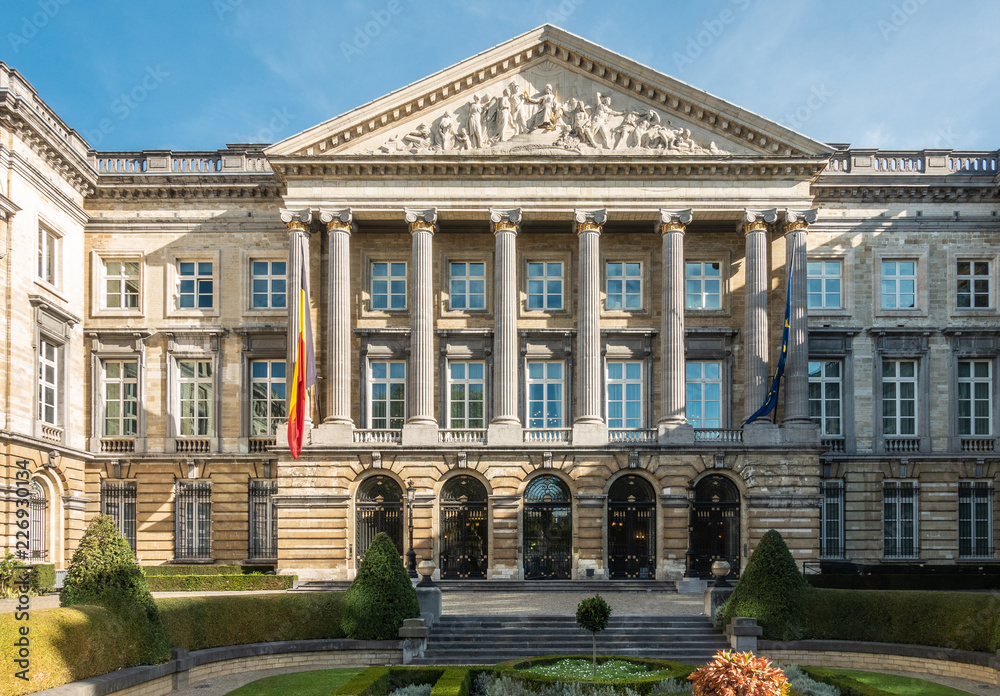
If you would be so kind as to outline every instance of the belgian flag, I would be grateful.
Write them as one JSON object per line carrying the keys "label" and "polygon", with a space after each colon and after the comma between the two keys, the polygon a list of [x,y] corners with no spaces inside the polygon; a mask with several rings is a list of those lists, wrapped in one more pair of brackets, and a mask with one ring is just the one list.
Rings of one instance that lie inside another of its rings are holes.
{"label": "belgian flag", "polygon": [[297,459],[301,452],[306,419],[308,414],[308,398],[309,390],[316,382],[316,371],[311,322],[311,315],[308,310],[309,304],[308,269],[305,262],[306,254],[300,254],[301,264],[300,280],[296,302],[293,306],[298,316],[295,341],[291,383],[289,392],[287,434],[288,442],[293,458]]}

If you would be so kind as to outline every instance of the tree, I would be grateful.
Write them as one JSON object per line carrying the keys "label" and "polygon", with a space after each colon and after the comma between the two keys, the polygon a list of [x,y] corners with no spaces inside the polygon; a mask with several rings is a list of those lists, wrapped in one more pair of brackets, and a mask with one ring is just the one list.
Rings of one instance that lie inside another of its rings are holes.
{"label": "tree", "polygon": [[402,562],[399,552],[387,534],[379,533],[375,537],[366,552],[355,579],[345,595],[342,626],[347,638],[366,640],[379,640],[396,639],[404,618],[419,618],[420,612],[416,592]]}
{"label": "tree", "polygon": [[578,626],[592,633],[593,648],[592,663],[593,675],[596,679],[596,635],[607,628],[612,610],[605,600],[598,593],[593,597],[584,599],[578,605],[576,616]]}

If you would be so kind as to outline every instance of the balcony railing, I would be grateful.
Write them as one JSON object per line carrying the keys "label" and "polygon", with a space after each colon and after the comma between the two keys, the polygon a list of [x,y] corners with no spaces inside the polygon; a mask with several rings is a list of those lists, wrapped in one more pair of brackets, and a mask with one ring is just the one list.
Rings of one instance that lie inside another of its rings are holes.
{"label": "balcony railing", "polygon": [[176,453],[209,453],[211,450],[211,439],[203,438],[188,438],[182,439],[178,438],[176,441]]}
{"label": "balcony railing", "polygon": [[568,444],[571,442],[572,428],[550,428],[548,429],[528,429],[524,430],[523,438],[525,443],[538,444]]}
{"label": "balcony railing", "polygon": [[887,176],[900,175],[926,175],[937,176],[953,174],[995,176],[1000,170],[1000,159],[998,151],[956,151],[944,149],[907,151],[883,150],[847,150],[836,153],[831,157],[826,174],[850,174]]}
{"label": "balcony railing", "polygon": [[697,428],[694,431],[694,438],[696,442],[712,442],[739,443],[743,441],[743,431],[740,429],[719,429]]}
{"label": "balcony railing", "polygon": [[102,453],[125,454],[135,452],[135,440],[132,438],[100,438],[100,450]]}
{"label": "balcony railing", "polygon": [[991,452],[995,451],[995,438],[991,437],[961,437],[961,450],[964,452]]}
{"label": "balcony railing", "polygon": [[231,149],[208,151],[142,151],[92,152],[89,157],[91,165],[102,175],[149,175],[255,173],[272,173],[271,166],[259,146],[235,146]]}
{"label": "balcony railing", "polygon": [[609,443],[649,443],[656,442],[657,438],[657,430],[652,428],[646,429],[634,429],[609,429]]}
{"label": "balcony railing", "polygon": [[919,452],[920,444],[920,439],[916,437],[899,438],[885,438],[885,451],[888,453],[910,453]]}
{"label": "balcony railing", "polygon": [[486,429],[440,429],[438,432],[438,442],[445,444],[470,444],[481,445],[486,443]]}
{"label": "balcony railing", "polygon": [[845,451],[845,439],[842,437],[829,437],[821,439],[821,446],[828,452],[841,453]]}
{"label": "balcony railing", "polygon": [[248,450],[251,454],[267,452],[269,448],[274,446],[276,443],[276,437],[250,437],[248,444]]}
{"label": "balcony railing", "polygon": [[401,430],[397,429],[393,430],[383,429],[356,429],[353,433],[353,439],[354,443],[367,444],[398,444],[401,440]]}

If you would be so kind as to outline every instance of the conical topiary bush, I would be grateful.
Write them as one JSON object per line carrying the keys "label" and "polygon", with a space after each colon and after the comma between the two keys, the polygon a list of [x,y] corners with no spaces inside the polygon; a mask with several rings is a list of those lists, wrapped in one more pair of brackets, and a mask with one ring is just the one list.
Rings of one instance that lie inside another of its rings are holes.
{"label": "conical topiary bush", "polygon": [[342,624],[345,635],[349,638],[365,640],[379,640],[396,639],[404,618],[419,618],[420,612],[416,592],[402,562],[399,552],[387,534],[378,533],[366,552],[355,579],[345,595]]}

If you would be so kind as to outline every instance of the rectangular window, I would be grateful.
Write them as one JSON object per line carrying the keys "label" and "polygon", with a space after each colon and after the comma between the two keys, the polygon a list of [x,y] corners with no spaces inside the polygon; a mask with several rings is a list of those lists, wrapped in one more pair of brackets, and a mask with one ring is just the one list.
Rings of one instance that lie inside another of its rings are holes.
{"label": "rectangular window", "polygon": [[176,490],[175,529],[175,559],[211,559],[211,484],[206,481],[178,481]]}
{"label": "rectangular window", "polygon": [[104,260],[104,309],[133,309],[139,307],[139,283],[140,265],[138,261]]}
{"label": "rectangular window", "polygon": [[638,429],[644,427],[643,420],[643,365],[641,361],[607,361],[607,419],[609,428],[626,429]]}
{"label": "rectangular window", "polygon": [[274,497],[277,492],[277,482],[272,479],[258,480],[252,478],[249,482],[249,559],[277,559],[277,512]]}
{"label": "rectangular window", "polygon": [[371,408],[370,427],[374,429],[402,429],[406,415],[406,364],[402,361],[379,361],[370,363]]}
{"label": "rectangular window", "polygon": [[883,557],[888,558],[909,558],[916,557],[918,553],[917,532],[917,496],[918,488],[914,481],[884,481],[883,486]]}
{"label": "rectangular window", "polygon": [[527,310],[551,311],[563,309],[563,263],[559,262],[546,263],[538,262],[528,262],[527,267]]}
{"label": "rectangular window", "polygon": [[454,310],[485,310],[485,264],[480,262],[450,262],[449,267],[449,309]]}
{"label": "rectangular window", "polygon": [[844,482],[837,480],[828,480],[821,483],[821,491],[822,499],[821,516],[820,555],[826,558],[844,558]]}
{"label": "rectangular window", "polygon": [[564,364],[560,361],[527,361],[527,417],[529,429],[563,428],[564,424]]}
{"label": "rectangular window", "polygon": [[820,428],[821,434],[825,436],[843,436],[841,417],[842,365],[841,361],[812,361],[808,362],[809,387],[809,405],[810,417]]}
{"label": "rectangular window", "polygon": [[178,268],[179,283],[178,290],[178,309],[212,309],[214,300],[214,261],[178,261]]}
{"label": "rectangular window", "polygon": [[606,310],[642,310],[642,265],[638,262],[607,262],[606,267]]}
{"label": "rectangular window", "polygon": [[376,262],[371,264],[371,310],[401,310],[406,309],[407,293],[406,262]]}
{"label": "rectangular window", "polygon": [[992,434],[992,360],[960,360],[958,364],[958,426],[960,435],[977,436],[988,436]]}
{"label": "rectangular window", "polygon": [[994,553],[992,545],[992,522],[993,490],[992,483],[985,481],[964,481],[959,483],[959,557],[964,558],[991,558]]}
{"label": "rectangular window", "polygon": [[982,309],[991,307],[991,270],[989,261],[961,261],[957,261],[957,308],[962,309]]}
{"label": "rectangular window", "polygon": [[212,363],[207,360],[179,360],[178,365],[180,398],[179,434],[183,436],[203,436],[212,434],[212,410],[213,388]]}
{"label": "rectangular window", "polygon": [[916,286],[916,261],[881,261],[881,308],[886,309],[910,309],[915,308]]}
{"label": "rectangular window", "polygon": [[685,262],[685,308],[690,309],[721,309],[722,292],[721,262]]}
{"label": "rectangular window", "polygon": [[251,437],[274,437],[279,425],[285,423],[287,418],[286,389],[286,363],[282,360],[252,360],[251,365]]}
{"label": "rectangular window", "polygon": [[59,237],[53,232],[43,226],[38,227],[38,270],[37,274],[40,279],[52,285],[57,285],[58,271],[58,251]]}
{"label": "rectangular window", "polygon": [[917,362],[913,360],[882,360],[882,433],[887,436],[915,436],[917,432],[916,400],[917,382]]}
{"label": "rectangular window", "polygon": [[258,260],[252,260],[250,264],[251,268],[251,309],[286,309],[286,289],[287,277],[286,272],[287,262],[283,260],[278,261]]}
{"label": "rectangular window", "polygon": [[485,427],[485,362],[462,362],[454,361],[449,363],[449,428],[458,429],[479,429]]}
{"label": "rectangular window", "polygon": [[136,526],[137,490],[135,481],[126,481],[114,482],[102,479],[101,486],[101,513],[111,517],[114,521],[119,531],[128,542],[134,553],[136,550]]}
{"label": "rectangular window", "polygon": [[38,362],[38,417],[42,422],[52,425],[58,425],[59,409],[59,347],[43,338],[40,340]]}
{"label": "rectangular window", "polygon": [[102,435],[109,437],[135,437],[138,432],[138,362],[134,360],[107,360],[102,363],[104,406]]}
{"label": "rectangular window", "polygon": [[807,264],[807,306],[811,309],[842,309],[842,287],[843,271],[842,260],[810,260]]}
{"label": "rectangular window", "polygon": [[689,361],[686,365],[686,416],[689,423],[695,428],[717,429],[722,427],[721,398],[722,391],[721,362],[709,362]]}

